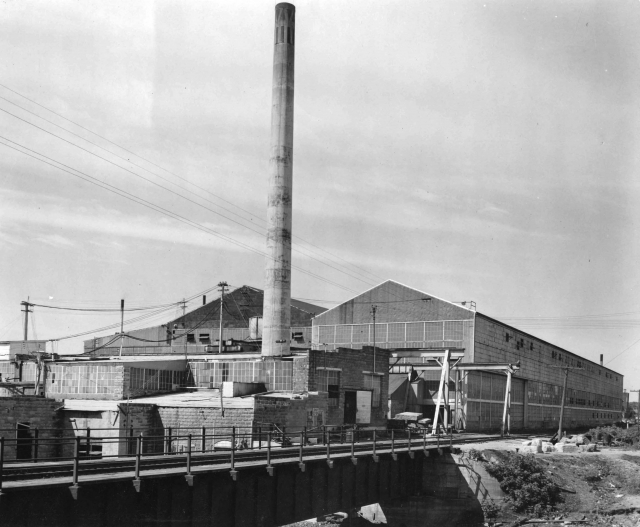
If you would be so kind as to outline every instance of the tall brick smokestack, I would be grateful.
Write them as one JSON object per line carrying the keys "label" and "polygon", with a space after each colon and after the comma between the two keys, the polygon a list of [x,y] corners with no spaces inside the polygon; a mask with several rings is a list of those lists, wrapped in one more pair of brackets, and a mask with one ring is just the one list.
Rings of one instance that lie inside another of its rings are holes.
{"label": "tall brick smokestack", "polygon": [[295,30],[295,6],[288,3],[278,3],[275,8],[275,28],[272,95],[271,148],[268,203],[267,213],[267,254],[263,314],[262,357],[276,357],[290,354],[291,322],[290,308],[291,290],[292,188],[293,136],[294,70]]}

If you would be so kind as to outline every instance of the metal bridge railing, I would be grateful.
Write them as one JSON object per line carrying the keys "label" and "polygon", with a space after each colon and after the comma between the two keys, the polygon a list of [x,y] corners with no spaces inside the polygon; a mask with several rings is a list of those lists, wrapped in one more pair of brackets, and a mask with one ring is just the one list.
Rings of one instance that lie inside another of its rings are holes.
{"label": "metal bridge railing", "polygon": [[[72,465],[71,483],[77,490],[84,467],[91,463],[93,471],[101,465],[107,470],[132,471],[134,484],[139,491],[141,476],[145,470],[161,468],[183,470],[188,482],[192,484],[192,464],[196,455],[200,465],[224,467],[228,465],[232,478],[236,477],[236,453],[243,450],[256,451],[266,450],[263,459],[268,473],[273,474],[272,449],[287,450],[292,454],[284,458],[289,462],[296,459],[301,469],[305,467],[305,455],[316,460],[323,452],[329,467],[333,467],[333,456],[348,457],[357,465],[357,458],[372,455],[377,462],[380,454],[388,453],[395,461],[400,450],[413,457],[415,450],[421,448],[428,456],[428,447],[436,447],[441,452],[441,434],[433,438],[427,430],[415,432],[405,429],[381,429],[359,430],[353,426],[323,426],[312,428],[302,427],[286,429],[271,425],[245,428],[230,427],[213,429],[201,428],[161,429],[159,434],[151,435],[142,430],[129,429],[126,436],[108,437],[94,435],[99,431],[108,429],[80,429],[73,432],[84,432],[83,436],[67,437],[46,437],[36,433],[32,439],[32,452],[57,450],[61,455],[46,459],[63,463],[46,463],[47,477],[54,477],[57,469],[63,478],[69,473],[69,461]],[[20,479],[20,473],[32,474],[30,478],[37,477],[39,467],[34,465],[30,468],[23,463],[31,463],[39,459],[7,459],[7,451],[17,453],[25,438],[0,436],[0,493],[8,475],[12,479]],[[91,442],[100,441],[102,451],[99,456],[92,456]],[[451,448],[453,442],[453,434],[446,437]],[[110,448],[117,453],[105,454]],[[125,463],[134,460],[133,467]],[[180,445],[180,452],[176,451],[176,445]]]}

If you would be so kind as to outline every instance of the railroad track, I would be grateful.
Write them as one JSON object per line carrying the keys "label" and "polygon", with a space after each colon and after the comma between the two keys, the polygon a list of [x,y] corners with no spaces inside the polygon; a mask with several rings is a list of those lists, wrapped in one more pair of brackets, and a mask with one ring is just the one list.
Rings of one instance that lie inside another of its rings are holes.
{"label": "railroad track", "polygon": [[[28,464],[4,464],[2,478],[6,482],[15,482],[40,479],[61,478],[73,478],[73,460],[67,461],[46,461]],[[134,455],[124,458],[93,460],[79,459],[79,476],[84,477],[109,473],[129,473],[135,470],[136,459]],[[186,469],[187,453],[176,454],[145,454],[140,457],[140,472],[177,469]],[[231,453],[230,449],[208,453],[192,452],[191,457],[191,467],[228,467],[230,463]],[[257,449],[235,450],[234,457],[236,464],[257,463],[267,464],[267,448]],[[299,445],[283,447],[272,447],[270,453],[271,461],[299,460],[300,450]],[[303,451],[303,459],[326,456],[327,445],[305,445]],[[330,457],[343,457],[350,454],[352,447],[351,443],[330,443]],[[353,444],[354,455],[373,454],[373,443],[368,441]],[[464,443],[493,440],[499,436],[473,436],[453,439],[452,445]],[[391,440],[376,441],[376,452],[387,453],[392,449]],[[408,440],[404,438],[395,440],[394,449],[398,452],[406,452],[408,448]],[[411,448],[414,452],[422,450],[424,444],[422,438],[411,439]],[[430,449],[437,448],[438,440],[430,437],[426,442],[426,447]],[[440,439],[440,444],[443,448],[450,445],[449,437]]]}

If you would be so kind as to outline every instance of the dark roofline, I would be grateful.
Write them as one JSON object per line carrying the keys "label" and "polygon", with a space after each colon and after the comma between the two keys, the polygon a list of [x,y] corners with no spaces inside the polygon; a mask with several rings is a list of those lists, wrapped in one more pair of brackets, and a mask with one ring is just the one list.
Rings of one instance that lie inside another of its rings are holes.
{"label": "dark roofline", "polygon": [[555,344],[549,342],[541,338],[519,329],[482,313],[476,311],[476,316],[482,317],[488,320],[502,325],[528,337],[535,339],[561,351],[575,356],[598,367],[602,368],[622,377],[625,376],[619,372],[618,372],[584,357],[574,352],[565,349]]}

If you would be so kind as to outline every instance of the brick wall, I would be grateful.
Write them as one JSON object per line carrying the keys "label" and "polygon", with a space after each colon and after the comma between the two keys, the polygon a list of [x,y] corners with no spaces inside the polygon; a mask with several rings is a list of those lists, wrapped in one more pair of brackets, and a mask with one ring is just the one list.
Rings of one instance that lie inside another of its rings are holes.
{"label": "brick wall", "polygon": [[[33,430],[37,427],[39,431],[38,436],[39,440],[38,453],[38,458],[48,458],[57,456],[59,446],[54,442],[45,440],[57,437],[60,433],[61,419],[60,413],[55,410],[61,406],[60,402],[52,399],[29,397],[0,397],[0,435],[5,436],[5,460],[16,460],[16,427],[18,423],[27,424],[31,427],[30,435],[34,436]],[[33,454],[33,445],[29,446],[29,441],[25,445],[25,454]]]}
{"label": "brick wall", "polygon": [[220,408],[158,407],[157,411],[160,425],[165,428],[171,427],[174,431],[182,427],[185,434],[192,433],[197,434],[203,426],[210,430],[216,429],[216,433],[227,435],[231,433],[231,427],[235,426],[239,432],[250,431],[254,420],[254,408],[225,408],[223,417]]}
{"label": "brick wall", "polygon": [[[348,390],[365,390],[364,372],[373,372],[373,347],[365,347],[361,350],[348,348],[341,348],[336,352],[327,352],[316,350],[309,350],[308,382],[309,390],[314,391],[319,391],[317,373],[319,368],[340,368],[340,393],[337,407],[328,406],[328,424],[337,425],[344,423],[344,392]],[[389,351],[381,348],[376,348],[375,359],[376,364],[375,371],[383,374],[381,378],[381,403],[379,408],[372,408],[371,419],[371,425],[380,426],[386,426],[386,419],[389,379],[388,371],[389,367]]]}
{"label": "brick wall", "polygon": [[255,423],[274,423],[280,427],[285,426],[290,429],[312,428],[324,424],[327,414],[327,394],[323,392],[316,394],[301,394],[298,399],[286,397],[279,398],[255,396]]}

